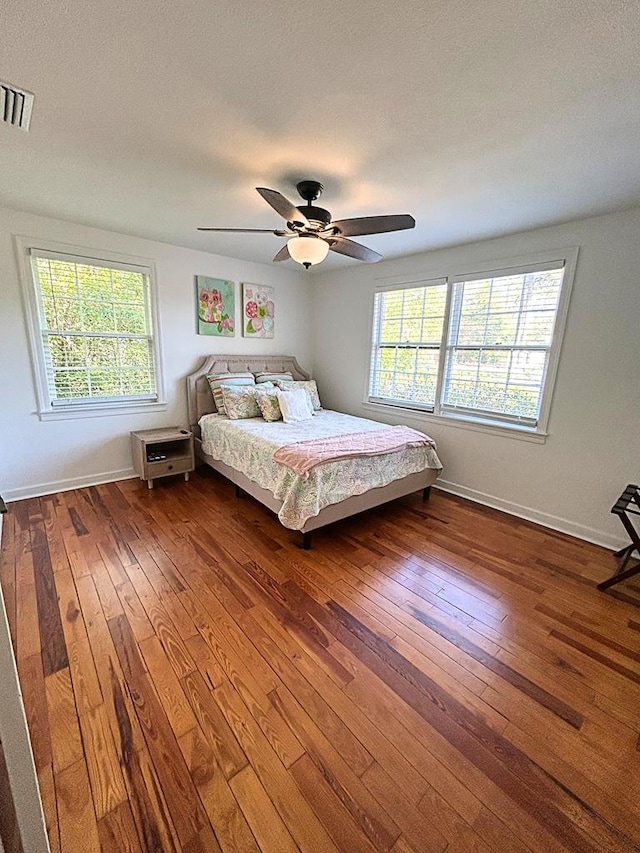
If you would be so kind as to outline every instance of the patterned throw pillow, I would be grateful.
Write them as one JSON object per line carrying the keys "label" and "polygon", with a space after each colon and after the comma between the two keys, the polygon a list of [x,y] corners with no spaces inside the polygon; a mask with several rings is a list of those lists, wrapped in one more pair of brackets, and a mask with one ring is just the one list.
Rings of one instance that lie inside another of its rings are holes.
{"label": "patterned throw pillow", "polygon": [[218,387],[212,391],[214,402],[218,413],[226,415],[226,411],[224,405],[224,401],[222,391],[222,387]]}
{"label": "patterned throw pillow", "polygon": [[290,391],[302,388],[308,391],[314,410],[318,410],[322,408],[315,380],[297,381],[283,381],[281,380],[276,383],[283,391]]}
{"label": "patterned throw pillow", "polygon": [[278,391],[275,387],[271,386],[271,388],[262,388],[256,389],[256,397],[260,410],[265,421],[270,422],[274,422],[282,419],[282,414],[278,400]]}
{"label": "patterned throw pillow", "polygon": [[255,387],[243,387],[223,385],[222,392],[225,412],[230,419],[244,419],[257,417],[261,414],[256,397],[256,392]]}
{"label": "patterned throw pillow", "polygon": [[261,384],[267,382],[273,383],[279,381],[293,381],[293,375],[289,372],[258,372],[254,374],[256,383]]}
{"label": "patterned throw pillow", "polygon": [[220,388],[224,385],[242,386],[251,385],[255,385],[255,379],[253,374],[249,372],[238,372],[232,373],[228,372],[226,373],[208,374],[206,377],[214,397],[214,404],[217,410],[224,414],[224,409],[221,409],[217,401],[214,393],[216,389]]}

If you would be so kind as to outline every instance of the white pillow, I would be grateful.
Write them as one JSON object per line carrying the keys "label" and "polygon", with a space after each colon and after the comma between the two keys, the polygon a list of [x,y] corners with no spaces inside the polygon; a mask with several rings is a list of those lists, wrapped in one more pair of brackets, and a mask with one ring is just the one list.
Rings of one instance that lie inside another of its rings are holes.
{"label": "white pillow", "polygon": [[290,391],[278,391],[277,396],[282,414],[283,421],[286,423],[293,423],[309,419],[315,415],[309,394],[304,388]]}

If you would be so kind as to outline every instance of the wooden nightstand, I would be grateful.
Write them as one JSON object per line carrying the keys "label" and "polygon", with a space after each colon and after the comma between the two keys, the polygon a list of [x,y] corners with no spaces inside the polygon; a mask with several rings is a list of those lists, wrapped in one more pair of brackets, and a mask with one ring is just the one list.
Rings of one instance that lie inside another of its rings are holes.
{"label": "wooden nightstand", "polygon": [[147,480],[148,488],[153,489],[153,479],[176,474],[184,474],[185,481],[189,481],[189,474],[195,466],[193,435],[190,431],[174,427],[131,432],[132,449],[134,469],[141,479]]}

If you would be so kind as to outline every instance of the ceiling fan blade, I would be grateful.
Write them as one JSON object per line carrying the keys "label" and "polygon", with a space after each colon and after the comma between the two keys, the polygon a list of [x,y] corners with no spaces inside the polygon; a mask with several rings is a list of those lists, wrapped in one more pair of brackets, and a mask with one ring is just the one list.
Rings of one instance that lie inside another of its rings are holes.
{"label": "ceiling fan blade", "polygon": [[340,237],[330,241],[330,250],[356,259],[370,263],[374,263],[382,260],[382,255],[356,242],[346,239]]}
{"label": "ceiling fan blade", "polygon": [[340,220],[331,223],[330,228],[337,228],[342,236],[359,236],[415,228],[415,220],[411,215],[402,214],[400,215],[386,215],[363,217]]}
{"label": "ceiling fan blade", "polygon": [[274,229],[235,228],[203,227],[199,227],[196,229],[200,231],[217,232],[240,233],[265,233],[274,234],[277,236],[283,236],[288,235],[293,236],[293,232]]}
{"label": "ceiling fan blade", "polygon": [[285,244],[278,252],[273,258],[273,262],[276,262],[288,260],[291,258],[288,248],[288,244]]}
{"label": "ceiling fan blade", "polygon": [[309,225],[307,218],[300,211],[297,207],[277,191],[267,188],[257,187],[256,190],[265,200],[270,205],[288,222],[298,222],[305,226]]}

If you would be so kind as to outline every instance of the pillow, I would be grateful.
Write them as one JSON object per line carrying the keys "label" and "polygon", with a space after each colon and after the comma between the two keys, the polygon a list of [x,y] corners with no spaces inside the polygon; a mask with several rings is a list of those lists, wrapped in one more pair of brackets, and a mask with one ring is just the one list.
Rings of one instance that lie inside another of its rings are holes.
{"label": "pillow", "polygon": [[254,374],[256,383],[259,384],[267,382],[273,383],[280,380],[285,381],[293,381],[293,375],[289,372],[258,372]]}
{"label": "pillow", "polygon": [[[251,385],[255,385],[255,379],[252,373],[248,372],[240,372],[232,373],[228,372],[226,373],[208,374],[206,377],[212,392],[224,385],[233,385],[238,386]],[[220,406],[214,395],[214,404],[217,410],[224,414],[224,409],[220,409]]]}
{"label": "pillow", "polygon": [[224,407],[224,403],[222,391],[222,385],[221,387],[215,388],[212,392],[215,405],[217,410],[219,414],[226,414],[226,411]]}
{"label": "pillow", "polygon": [[312,418],[314,413],[310,398],[306,389],[302,388],[289,391],[279,391],[277,396],[283,419],[285,423],[294,423]]}
{"label": "pillow", "polygon": [[268,422],[274,422],[282,419],[282,414],[278,399],[278,391],[273,385],[269,388],[261,386],[256,389],[256,399],[264,420]]}
{"label": "pillow", "polygon": [[315,380],[297,381],[292,381],[278,380],[277,383],[278,387],[285,391],[290,391],[300,389],[306,389],[310,396],[314,410],[318,410],[322,408]]}
{"label": "pillow", "polygon": [[256,396],[255,387],[243,387],[223,385],[222,389],[222,393],[224,405],[224,410],[230,419],[243,419],[257,417],[261,415]]}

